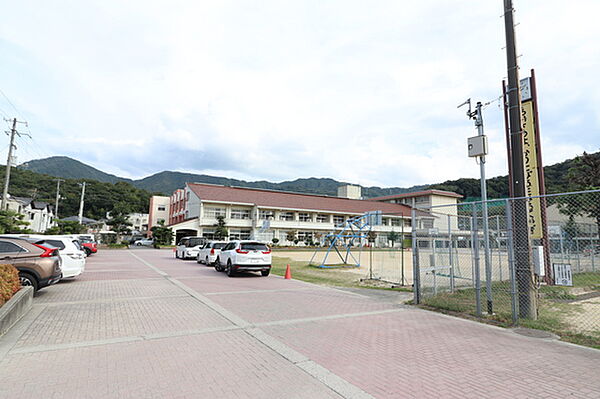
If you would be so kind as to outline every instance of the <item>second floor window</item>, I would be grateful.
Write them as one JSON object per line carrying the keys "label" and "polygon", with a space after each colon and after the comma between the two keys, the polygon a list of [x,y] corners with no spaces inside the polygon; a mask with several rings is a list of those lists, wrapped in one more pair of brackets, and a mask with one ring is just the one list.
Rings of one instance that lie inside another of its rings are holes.
{"label": "second floor window", "polygon": [[312,218],[310,214],[308,213],[299,213],[299,221],[304,222],[311,222],[312,220]]}
{"label": "second floor window", "polygon": [[329,215],[322,214],[318,214],[316,218],[316,221],[320,223],[328,223],[329,221]]}
{"label": "second floor window", "polygon": [[333,217],[333,221],[335,225],[340,225],[344,223],[344,218],[343,216],[335,215]]}
{"label": "second floor window", "polygon": [[206,207],[204,211],[205,217],[210,218],[216,218],[217,216],[221,216],[225,217],[225,208],[211,207]]}
{"label": "second floor window", "polygon": [[260,210],[259,213],[259,219],[264,220],[272,220],[274,217],[274,212],[269,210]]}
{"label": "second floor window", "polygon": [[159,205],[157,210],[160,211],[165,211],[166,209],[167,208],[163,205]]}
{"label": "second floor window", "polygon": [[231,219],[250,219],[250,210],[244,209],[232,209],[231,212]]}
{"label": "second floor window", "polygon": [[292,212],[281,212],[280,216],[280,220],[285,221],[293,221],[294,219],[294,213]]}

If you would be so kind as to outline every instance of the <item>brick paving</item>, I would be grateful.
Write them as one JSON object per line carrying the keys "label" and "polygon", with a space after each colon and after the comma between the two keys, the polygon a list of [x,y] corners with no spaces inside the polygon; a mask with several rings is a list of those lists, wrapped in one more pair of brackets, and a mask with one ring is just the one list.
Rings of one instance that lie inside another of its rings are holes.
{"label": "brick paving", "polygon": [[249,274],[232,279],[196,262],[177,260],[169,250],[136,249],[103,251],[89,258],[84,276],[44,289],[35,297],[33,311],[0,340],[0,398],[56,397],[61,398],[304,398],[366,397],[389,398],[564,398],[600,398],[599,351],[552,341],[525,337],[505,330],[400,305],[388,294],[371,297],[282,278],[275,276],[264,278]]}

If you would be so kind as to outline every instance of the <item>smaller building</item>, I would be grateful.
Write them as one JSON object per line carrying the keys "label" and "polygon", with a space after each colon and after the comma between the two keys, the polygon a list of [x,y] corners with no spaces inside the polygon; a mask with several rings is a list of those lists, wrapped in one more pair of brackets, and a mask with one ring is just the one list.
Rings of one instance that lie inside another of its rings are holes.
{"label": "smaller building", "polygon": [[149,227],[149,214],[141,213],[131,213],[127,215],[127,220],[132,224],[131,229],[133,234],[147,235]]}
{"label": "smaller building", "polygon": [[32,198],[11,196],[8,196],[7,208],[25,216],[24,219],[28,224],[27,228],[35,232],[43,233],[54,225],[54,220],[53,206],[44,201],[36,201]]}
{"label": "smaller building", "polygon": [[151,233],[153,226],[158,226],[162,221],[165,225],[169,224],[170,212],[170,197],[166,196],[152,196],[150,199],[148,219],[148,226],[147,230]]}

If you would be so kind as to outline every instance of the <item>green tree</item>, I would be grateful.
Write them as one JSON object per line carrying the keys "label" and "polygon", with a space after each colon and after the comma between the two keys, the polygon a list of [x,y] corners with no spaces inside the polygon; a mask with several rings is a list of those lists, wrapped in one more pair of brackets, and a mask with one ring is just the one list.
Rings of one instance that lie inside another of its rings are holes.
{"label": "green tree", "polygon": [[80,234],[86,232],[86,227],[79,223],[75,221],[70,221],[54,220],[58,225],[52,227],[46,231],[46,234],[61,234],[59,235],[68,234]]}
{"label": "green tree", "polygon": [[216,216],[217,222],[214,226],[216,227],[215,232],[215,238],[219,240],[226,239],[229,235],[228,230],[226,227],[225,219],[224,216]]}
{"label": "green tree", "polygon": [[371,230],[367,233],[367,239],[370,243],[374,243],[376,241],[377,237],[377,235],[375,231]]}
{"label": "green tree", "polygon": [[23,233],[27,233],[31,230],[20,226],[26,226],[30,223],[24,220],[24,215],[11,210],[0,211],[0,234]]}
{"label": "green tree", "polygon": [[387,234],[387,239],[392,242],[392,247],[396,244],[394,243],[401,239],[400,234],[399,234],[392,230],[392,231]]}
{"label": "green tree", "polygon": [[279,241],[279,239],[277,238],[273,238],[272,241],[275,246]]}
{"label": "green tree", "polygon": [[173,231],[169,228],[164,226],[164,221],[158,221],[158,225],[151,228],[152,236],[154,239],[155,245],[170,245],[172,241],[173,235]]}
{"label": "green tree", "polygon": [[[579,190],[592,190],[600,188],[600,152],[591,154],[584,152],[583,155],[576,157],[568,172],[568,178],[570,182],[570,189],[574,191]],[[597,193],[586,193],[573,196],[558,197],[558,205],[561,212],[572,217],[575,216],[585,216],[595,219],[597,226],[600,232],[600,195]]]}
{"label": "green tree", "polygon": [[121,242],[121,236],[130,232],[130,228],[133,224],[127,220],[127,214],[130,212],[131,206],[123,202],[118,202],[113,208],[110,213],[110,218],[107,222],[107,225],[111,226],[111,230],[117,233],[117,242]]}

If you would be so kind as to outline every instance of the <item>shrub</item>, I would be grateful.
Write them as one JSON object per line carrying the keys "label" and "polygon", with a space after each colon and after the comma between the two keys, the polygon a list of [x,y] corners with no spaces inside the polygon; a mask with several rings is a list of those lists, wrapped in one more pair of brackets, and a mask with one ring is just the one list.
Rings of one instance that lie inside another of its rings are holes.
{"label": "shrub", "polygon": [[17,269],[13,266],[8,264],[0,264],[0,307],[11,298],[21,287]]}

